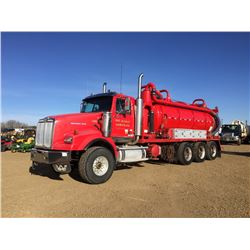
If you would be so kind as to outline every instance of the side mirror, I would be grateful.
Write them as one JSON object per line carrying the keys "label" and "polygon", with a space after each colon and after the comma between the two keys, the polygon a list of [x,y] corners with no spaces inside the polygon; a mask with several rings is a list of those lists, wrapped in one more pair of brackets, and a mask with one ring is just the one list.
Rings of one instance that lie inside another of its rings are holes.
{"label": "side mirror", "polygon": [[126,113],[130,113],[131,111],[131,105],[130,98],[126,97],[125,102],[125,111]]}

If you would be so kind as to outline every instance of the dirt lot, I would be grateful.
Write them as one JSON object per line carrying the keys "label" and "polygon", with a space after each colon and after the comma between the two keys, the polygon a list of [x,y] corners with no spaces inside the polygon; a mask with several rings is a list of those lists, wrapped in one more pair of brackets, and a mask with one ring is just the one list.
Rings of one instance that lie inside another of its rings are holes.
{"label": "dirt lot", "polygon": [[250,217],[250,145],[243,145],[239,146],[229,145],[223,147],[222,158],[202,163],[194,163],[189,166],[166,164],[157,162],[143,163],[118,169],[107,183],[100,185],[89,185],[81,182],[76,172],[70,175],[57,176],[50,168],[42,166],[36,169],[32,175],[29,170],[31,165],[29,153],[15,153],[7,152],[1,153],[2,159],[2,217]]}

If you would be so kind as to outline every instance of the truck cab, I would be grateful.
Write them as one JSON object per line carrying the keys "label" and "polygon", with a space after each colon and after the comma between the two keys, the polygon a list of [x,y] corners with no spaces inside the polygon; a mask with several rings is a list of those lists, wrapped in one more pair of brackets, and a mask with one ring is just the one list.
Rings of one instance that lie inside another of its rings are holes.
{"label": "truck cab", "polygon": [[241,126],[239,125],[229,124],[226,124],[222,125],[220,136],[221,136],[221,143],[237,143],[239,146],[241,143],[241,135],[242,131],[241,130]]}
{"label": "truck cab", "polygon": [[122,143],[127,143],[133,140],[134,134],[134,122],[135,122],[134,118],[135,108],[134,109],[135,100],[134,98],[113,92],[104,93],[90,96],[82,100],[81,109],[80,113],[94,113],[103,112],[104,115],[108,113],[110,115],[109,119],[112,120],[112,124],[110,124],[109,131],[106,131],[106,137],[111,137],[115,143],[121,144]]}

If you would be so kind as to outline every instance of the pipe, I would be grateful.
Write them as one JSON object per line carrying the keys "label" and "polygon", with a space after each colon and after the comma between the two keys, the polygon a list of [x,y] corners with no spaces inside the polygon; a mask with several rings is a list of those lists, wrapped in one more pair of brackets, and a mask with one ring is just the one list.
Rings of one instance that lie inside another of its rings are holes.
{"label": "pipe", "polygon": [[133,145],[136,144],[137,144],[142,133],[142,121],[143,105],[143,101],[141,97],[142,81],[143,75],[144,77],[143,73],[141,73],[138,78],[138,96],[136,100],[136,110],[135,127],[135,140],[129,144]]}
{"label": "pipe", "polygon": [[136,108],[137,106],[136,112],[135,129],[135,135],[137,136],[141,136],[142,127],[142,123],[143,101],[141,97],[141,92],[142,82],[143,74],[141,73],[138,78],[138,96],[136,100]]}
{"label": "pipe", "polygon": [[143,73],[141,73],[138,78],[138,95],[137,99],[141,99],[141,95],[142,81],[143,75],[144,77]]}
{"label": "pipe", "polygon": [[215,113],[214,118],[217,125],[216,126],[211,133],[212,133],[213,136],[218,132],[222,124],[221,125],[221,121],[217,113],[216,115]]}
{"label": "pipe", "polygon": [[171,98],[168,90],[160,90],[160,93],[166,93],[166,98],[164,98],[165,100],[170,101],[171,101]]}
{"label": "pipe", "polygon": [[107,93],[107,83],[105,81],[103,84],[103,93]]}

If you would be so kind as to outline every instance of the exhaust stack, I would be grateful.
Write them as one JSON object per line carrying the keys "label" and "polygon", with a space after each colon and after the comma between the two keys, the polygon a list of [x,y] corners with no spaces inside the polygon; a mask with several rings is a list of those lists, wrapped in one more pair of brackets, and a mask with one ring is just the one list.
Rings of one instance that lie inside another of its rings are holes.
{"label": "exhaust stack", "polygon": [[107,93],[107,83],[105,81],[103,84],[103,93]]}
{"label": "exhaust stack", "polygon": [[142,133],[142,114],[143,102],[141,96],[142,79],[144,75],[141,73],[138,78],[138,96],[136,100],[136,111],[135,128],[135,136],[137,137],[137,141],[138,140]]}

